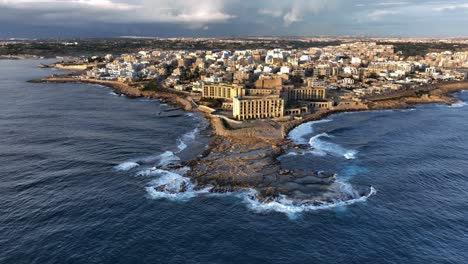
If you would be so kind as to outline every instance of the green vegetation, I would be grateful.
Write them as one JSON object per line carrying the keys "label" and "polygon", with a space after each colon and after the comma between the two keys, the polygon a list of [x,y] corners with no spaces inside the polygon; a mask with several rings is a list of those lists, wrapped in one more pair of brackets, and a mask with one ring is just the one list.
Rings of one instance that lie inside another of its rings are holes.
{"label": "green vegetation", "polygon": [[455,44],[435,42],[425,43],[408,42],[400,43],[387,42],[383,42],[378,44],[387,45],[394,45],[395,49],[395,52],[401,52],[405,57],[414,56],[424,56],[428,53],[433,52],[440,52],[449,50],[454,52],[459,51],[468,51],[468,44]]}
{"label": "green vegetation", "polygon": [[145,91],[160,91],[164,89],[162,86],[161,82],[157,80],[152,80],[146,84],[142,90]]}
{"label": "green vegetation", "polygon": [[[322,47],[332,45],[340,45],[340,41],[311,42],[292,39],[271,40],[255,39],[231,39],[225,42],[223,39],[215,40],[190,39],[180,40],[156,39],[130,39],[119,38],[115,39],[85,39],[51,40],[23,41],[12,44],[8,44],[0,47],[0,55],[17,55],[24,54],[48,57],[63,56],[83,56],[130,53],[146,50],[158,49],[163,50],[225,50],[266,48],[264,49],[283,48],[295,48]],[[65,45],[64,42],[77,42],[79,45]]]}

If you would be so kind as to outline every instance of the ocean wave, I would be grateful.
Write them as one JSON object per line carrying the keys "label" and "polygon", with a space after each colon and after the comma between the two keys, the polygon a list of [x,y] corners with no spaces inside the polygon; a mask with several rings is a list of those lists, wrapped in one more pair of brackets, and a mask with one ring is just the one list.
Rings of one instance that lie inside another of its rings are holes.
{"label": "ocean wave", "polygon": [[139,166],[140,166],[140,164],[135,162],[124,162],[114,167],[115,170],[120,171],[128,171]]}
{"label": "ocean wave", "polygon": [[341,198],[332,199],[328,201],[304,201],[297,203],[284,196],[270,202],[262,202],[257,199],[257,193],[255,190],[251,190],[244,195],[244,200],[250,209],[256,212],[262,213],[267,212],[277,212],[284,213],[291,219],[296,219],[301,214],[305,212],[330,209],[338,207],[348,206],[353,204],[367,201],[367,199],[378,192],[372,187],[370,187],[369,191],[366,195],[361,195],[356,191],[352,187],[350,184],[343,184],[342,190],[345,197]]}
{"label": "ocean wave", "polygon": [[108,93],[113,96],[118,96],[118,94],[112,91]]}
{"label": "ocean wave", "polygon": [[313,133],[314,131],[313,126],[316,124],[331,122],[333,120],[329,119],[325,119],[323,120],[314,121],[306,123],[305,123],[299,126],[292,130],[289,134],[289,138],[296,144],[307,144],[308,142],[306,136]]}
{"label": "ocean wave", "polygon": [[158,166],[162,167],[172,165],[179,165],[181,160],[180,159],[174,152],[170,151],[166,151],[158,156],[159,160]]}
{"label": "ocean wave", "polygon": [[298,156],[300,154],[296,152],[290,152],[286,154],[281,157],[295,156]]}
{"label": "ocean wave", "polygon": [[404,112],[402,113],[408,112],[412,112],[418,110],[415,108],[409,108],[405,109],[395,109],[395,111],[400,112]]}
{"label": "ocean wave", "polygon": [[189,144],[195,140],[196,138],[197,133],[199,133],[199,129],[198,127],[193,130],[185,134],[180,138],[177,141],[177,145],[179,152],[179,153],[186,149],[187,149],[188,145]]}
{"label": "ocean wave", "polygon": [[178,146],[179,152],[180,152],[184,150],[188,147],[186,143],[181,139],[178,139],[177,148]]}
{"label": "ocean wave", "polygon": [[339,194],[333,193],[326,200],[308,200],[297,202],[289,199],[284,195],[272,201],[266,202],[259,201],[257,191],[253,189],[248,189],[239,192],[219,193],[211,193],[209,187],[201,190],[194,190],[195,185],[187,178],[176,172],[156,169],[148,176],[154,176],[159,178],[150,182],[146,188],[147,194],[153,199],[166,199],[172,201],[180,201],[184,202],[201,195],[206,195],[214,197],[233,196],[242,199],[249,209],[257,213],[266,213],[273,212],[284,213],[291,219],[295,219],[301,214],[306,212],[331,209],[339,207],[348,206],[362,202],[366,202],[368,198],[376,194],[376,190],[371,186],[368,192],[364,194],[360,193],[347,183],[338,183],[335,192],[339,191]]}
{"label": "ocean wave", "polygon": [[131,161],[136,162],[141,165],[150,164],[154,164],[158,166],[163,166],[172,165],[170,164],[176,165],[180,163],[180,159],[174,152],[170,151],[166,151],[162,153],[161,154],[149,156],[133,160]]}
{"label": "ocean wave", "polygon": [[186,167],[178,170],[168,170],[153,168],[141,171],[138,175],[157,178],[147,183],[146,191],[149,197],[157,200],[164,199],[176,202],[186,202],[200,195],[206,195],[214,197],[233,196],[243,200],[247,207],[253,211],[259,213],[277,212],[286,214],[291,219],[297,218],[300,214],[311,211],[324,210],[350,205],[365,201],[377,192],[374,188],[370,187],[366,193],[359,192],[358,190],[354,189],[352,185],[346,182],[337,182],[332,185],[329,194],[324,194],[324,200],[307,200],[299,202],[288,199],[286,196],[282,196],[272,201],[264,202],[259,200],[257,191],[253,189],[246,189],[243,191],[223,193],[210,192],[211,188],[205,188],[201,190],[195,190],[195,185],[190,178],[184,176],[189,169]]}
{"label": "ocean wave", "polygon": [[333,137],[326,133],[323,133],[312,137],[309,141],[309,145],[314,149],[309,152],[317,156],[325,156],[329,154],[336,156],[341,156],[347,159],[355,159],[358,152],[355,150],[349,150],[340,146],[340,145],[334,143],[321,140],[321,138],[331,138]]}
{"label": "ocean wave", "polygon": [[[365,201],[376,192],[372,187],[364,193],[354,189],[348,182],[336,182],[330,187],[330,191],[324,194],[323,199],[299,201],[291,200],[285,195],[270,201],[263,201],[258,198],[257,191],[253,189],[247,189],[243,191],[233,192],[220,194],[211,192],[211,188],[208,187],[201,190],[197,190],[195,183],[186,175],[190,168],[186,167],[175,169],[171,169],[170,165],[176,164],[180,166],[180,159],[173,151],[167,151],[158,155],[123,163],[119,166],[128,170],[147,164],[153,164],[154,167],[146,167],[137,172],[135,176],[151,177],[145,188],[148,197],[152,199],[161,200],[161,199],[176,202],[186,202],[196,197],[204,195],[211,196],[235,196],[242,200],[250,210],[261,213],[270,212],[277,212],[286,214],[291,219],[297,218],[300,214],[311,211],[331,209],[337,207],[346,206]],[[320,137],[331,137],[325,133],[315,136],[316,140],[311,140],[312,145],[327,154],[343,155],[347,157],[353,153],[333,143],[318,141]],[[185,140],[194,140],[199,129],[195,129],[181,137]],[[186,144],[182,139],[179,143]]]}
{"label": "ocean wave", "polygon": [[155,165],[159,167],[165,167],[173,165],[176,166],[180,165],[181,160],[173,151],[167,151],[158,155],[145,157],[123,162],[113,168],[119,171],[128,171],[140,166],[150,164]]}
{"label": "ocean wave", "polygon": [[195,185],[191,182],[190,178],[185,177],[183,176],[188,168],[177,171],[170,171],[166,170],[158,169],[153,170],[149,176],[154,176],[158,178],[150,182],[146,188],[148,195],[153,199],[165,199],[173,201],[187,201],[203,193],[208,193],[210,189],[198,190],[194,190]]}
{"label": "ocean wave", "polygon": [[449,108],[461,108],[466,106],[468,104],[465,102],[458,102],[460,103],[456,103],[449,106]]}

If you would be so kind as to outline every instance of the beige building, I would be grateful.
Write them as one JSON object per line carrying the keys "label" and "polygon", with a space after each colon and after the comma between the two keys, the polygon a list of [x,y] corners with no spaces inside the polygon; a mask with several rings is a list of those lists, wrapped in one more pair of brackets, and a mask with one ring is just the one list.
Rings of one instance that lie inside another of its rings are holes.
{"label": "beige building", "polygon": [[210,85],[204,84],[206,85],[203,85],[202,93],[202,97],[204,98],[225,99],[232,99],[236,97],[241,97],[245,95],[245,91],[244,86],[237,85],[219,84],[214,84]]}
{"label": "beige building", "polygon": [[326,101],[324,102],[313,102],[309,103],[309,107],[312,109],[318,110],[321,109],[332,109],[333,107],[334,102],[330,101]]}
{"label": "beige building", "polygon": [[262,89],[256,88],[252,89],[246,89],[246,94],[250,96],[265,96],[276,95],[280,95],[280,90],[276,89],[270,89],[264,88]]}
{"label": "beige building", "polygon": [[324,100],[326,97],[326,88],[322,87],[305,87],[303,88],[299,88],[289,89],[285,90],[285,94],[284,96],[287,100],[288,101],[295,100],[293,101],[304,100]]}
{"label": "beige building", "polygon": [[233,98],[233,117],[239,120],[254,119],[279,118],[284,116],[284,100],[276,96],[271,97],[253,97]]}
{"label": "beige building", "polygon": [[275,88],[280,89],[283,83],[283,81],[281,78],[277,78],[269,77],[271,78],[266,77],[268,78],[261,78],[255,82],[255,87],[259,89],[269,88],[271,89]]}

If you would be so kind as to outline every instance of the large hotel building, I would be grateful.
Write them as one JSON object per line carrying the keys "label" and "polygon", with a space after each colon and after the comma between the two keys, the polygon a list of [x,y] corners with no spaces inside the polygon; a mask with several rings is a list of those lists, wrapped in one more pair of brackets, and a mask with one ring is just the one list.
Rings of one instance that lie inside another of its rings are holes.
{"label": "large hotel building", "polygon": [[286,89],[283,93],[283,97],[288,101],[312,100],[324,100],[326,95],[326,88],[324,87],[302,87],[304,88],[300,88]]}
{"label": "large hotel building", "polygon": [[238,120],[255,119],[278,118],[284,116],[284,100],[278,97],[273,96],[271,97],[253,97],[233,98],[233,114],[234,118]]}
{"label": "large hotel building", "polygon": [[[232,106],[233,117],[238,120],[277,118],[281,118],[287,113],[292,113],[297,114],[297,111],[285,111],[285,107],[291,103],[302,101],[321,101],[325,100],[327,90],[323,87],[303,87],[297,88],[284,86],[283,88],[264,88],[256,89],[258,88],[247,89],[243,86],[238,85],[218,84],[212,84],[210,85],[204,85],[202,91],[202,97],[206,98],[221,99],[227,100],[226,105]],[[314,105],[316,108],[322,105]]]}
{"label": "large hotel building", "polygon": [[211,85],[204,85],[202,91],[202,97],[207,98],[232,100],[233,98],[245,96],[245,90],[244,86],[237,85],[219,84],[215,84]]}

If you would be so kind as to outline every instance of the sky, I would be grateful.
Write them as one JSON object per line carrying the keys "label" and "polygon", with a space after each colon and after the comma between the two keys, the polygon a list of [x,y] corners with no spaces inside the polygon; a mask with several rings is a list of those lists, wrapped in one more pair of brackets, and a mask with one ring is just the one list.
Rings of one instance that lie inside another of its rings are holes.
{"label": "sky", "polygon": [[232,0],[0,0],[0,38],[91,37],[145,36],[152,37],[218,37],[241,36],[373,36],[424,37],[468,37],[468,0],[442,0],[436,1],[416,0]]}

